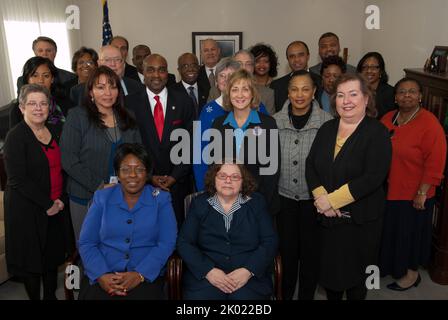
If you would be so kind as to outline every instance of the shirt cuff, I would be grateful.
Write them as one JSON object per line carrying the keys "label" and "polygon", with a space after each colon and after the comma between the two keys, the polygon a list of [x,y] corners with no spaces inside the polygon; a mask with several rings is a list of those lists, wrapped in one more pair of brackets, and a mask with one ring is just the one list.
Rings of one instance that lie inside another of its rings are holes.
{"label": "shirt cuff", "polygon": [[314,198],[317,198],[322,195],[327,194],[328,194],[328,193],[324,187],[322,186],[318,186],[320,187],[315,188],[312,192]]}
{"label": "shirt cuff", "polygon": [[332,208],[336,210],[349,204],[354,202],[355,200],[351,194],[349,189],[348,184],[345,184],[338,189],[328,195],[328,199]]}

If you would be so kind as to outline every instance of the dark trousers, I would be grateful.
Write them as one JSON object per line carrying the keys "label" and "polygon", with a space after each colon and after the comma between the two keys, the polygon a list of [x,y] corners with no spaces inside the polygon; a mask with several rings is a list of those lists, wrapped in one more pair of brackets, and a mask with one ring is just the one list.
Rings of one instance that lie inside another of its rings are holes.
{"label": "dark trousers", "polygon": [[[365,300],[367,293],[367,289],[364,283],[363,284],[352,288],[345,291],[346,292],[347,296],[347,300]],[[334,291],[326,288],[327,299],[330,300],[342,300],[344,292],[344,291]]]}
{"label": "dark trousers", "polygon": [[22,278],[28,296],[30,300],[41,300],[40,287],[41,289],[41,278],[43,285],[43,300],[57,300],[55,294],[57,287],[57,270],[56,269],[52,270],[49,270],[42,274],[30,274]]}
{"label": "dark trousers", "polygon": [[317,213],[312,200],[307,200],[297,201],[281,196],[280,195],[281,209],[277,216],[277,227],[279,235],[279,244],[283,267],[283,278],[282,282],[283,298],[286,300],[291,300],[295,291],[297,280],[297,273],[299,273],[299,299],[304,300],[312,300],[317,286],[319,265],[319,241],[317,220]]}
{"label": "dark trousers", "polygon": [[88,279],[85,275],[82,280],[78,300],[166,300],[163,290],[164,280],[160,277],[151,283],[146,281],[140,284],[136,287],[128,292],[126,296],[111,296],[106,292],[102,289],[98,283],[91,285]]}

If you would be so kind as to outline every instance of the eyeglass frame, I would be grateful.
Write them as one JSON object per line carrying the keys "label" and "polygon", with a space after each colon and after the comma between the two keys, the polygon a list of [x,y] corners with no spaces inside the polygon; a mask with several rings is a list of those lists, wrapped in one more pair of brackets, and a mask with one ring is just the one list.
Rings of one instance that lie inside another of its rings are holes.
{"label": "eyeglass frame", "polygon": [[240,175],[236,174],[228,175],[224,173],[217,173],[216,176],[217,179],[223,181],[227,181],[227,178],[230,178],[230,181],[237,182],[242,180],[244,178]]}
{"label": "eyeglass frame", "polygon": [[[141,176],[144,175],[147,171],[148,170],[144,167],[138,166],[122,166],[124,167],[119,167],[119,172],[125,176],[127,176],[131,175],[132,171],[135,175]],[[130,171],[127,171],[128,170]]]}

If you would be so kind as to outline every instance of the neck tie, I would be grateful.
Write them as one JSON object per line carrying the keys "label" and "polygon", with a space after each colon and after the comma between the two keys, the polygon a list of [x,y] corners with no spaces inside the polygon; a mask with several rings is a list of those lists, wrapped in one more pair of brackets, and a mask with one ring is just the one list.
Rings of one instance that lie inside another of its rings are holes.
{"label": "neck tie", "polygon": [[194,88],[195,87],[191,86],[187,89],[189,89],[189,94],[191,98],[193,101],[194,106],[196,114],[197,112],[198,106],[198,102],[196,97]]}
{"label": "neck tie", "polygon": [[210,86],[213,87],[215,86],[215,76],[213,70],[214,69],[209,69],[210,73],[208,78],[209,80]]}
{"label": "neck tie", "polygon": [[154,121],[159,139],[161,142],[162,138],[164,123],[164,118],[162,105],[160,101],[160,97],[156,95],[154,98],[156,100],[156,104],[154,110]]}

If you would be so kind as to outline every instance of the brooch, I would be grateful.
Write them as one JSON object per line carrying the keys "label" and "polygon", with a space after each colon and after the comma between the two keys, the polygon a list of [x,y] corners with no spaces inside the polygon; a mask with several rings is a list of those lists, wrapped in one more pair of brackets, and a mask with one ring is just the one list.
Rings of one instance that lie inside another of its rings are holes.
{"label": "brooch", "polygon": [[161,189],[157,188],[155,189],[154,189],[152,193],[153,197],[157,197],[159,195],[160,191],[160,190]]}
{"label": "brooch", "polygon": [[262,134],[263,129],[261,127],[257,126],[253,128],[253,134],[256,136],[261,136]]}

